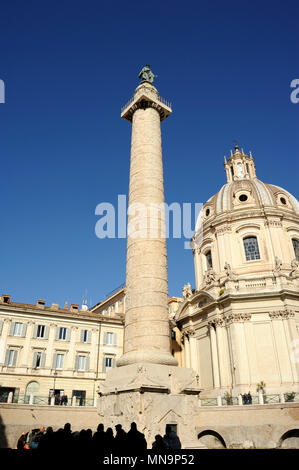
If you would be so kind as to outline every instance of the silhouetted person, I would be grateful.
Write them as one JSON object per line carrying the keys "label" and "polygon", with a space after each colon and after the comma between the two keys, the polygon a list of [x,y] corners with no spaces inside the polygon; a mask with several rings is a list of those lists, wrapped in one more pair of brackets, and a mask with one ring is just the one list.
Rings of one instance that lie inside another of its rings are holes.
{"label": "silhouetted person", "polygon": [[23,450],[27,440],[28,432],[27,433],[23,432],[19,438],[17,444],[17,450]]}
{"label": "silhouetted person", "polygon": [[30,448],[33,449],[37,449],[42,438],[45,432],[45,428],[44,427],[40,427],[40,429],[36,431],[31,441]]}
{"label": "silhouetted person", "polygon": [[61,398],[61,405],[67,406],[68,402],[68,396],[65,394],[63,394]]}
{"label": "silhouetted person", "polygon": [[168,447],[162,436],[158,434],[158,435],[155,436],[155,440],[152,445],[152,449],[156,452],[154,453],[161,453],[165,452],[168,448]]}
{"label": "silhouetted person", "polygon": [[50,426],[48,427],[47,427],[46,431],[41,438],[38,446],[38,450],[41,452],[44,452],[49,453],[53,448],[53,444],[54,432],[52,427]]}
{"label": "silhouetted person", "polygon": [[115,439],[114,437],[112,428],[108,427],[105,433],[105,446],[104,453],[106,453],[106,454],[114,451],[115,445]]}
{"label": "silhouetted person", "polygon": [[122,425],[120,424],[115,425],[116,433],[114,440],[114,443],[116,452],[122,453],[126,450],[127,438],[126,432],[122,429]]}
{"label": "silhouetted person", "polygon": [[130,431],[127,434],[127,444],[126,448],[128,449],[129,453],[133,451],[136,454],[142,453],[146,451],[147,447],[147,443],[145,439],[144,434],[140,432],[137,430],[137,426],[135,422],[132,422]]}
{"label": "silhouetted person", "polygon": [[249,391],[247,395],[247,398],[248,404],[252,404],[252,397],[250,391]]}
{"label": "silhouetted person", "polygon": [[172,428],[168,425],[166,425],[166,433],[164,437],[164,441],[168,447],[168,449],[181,449],[181,443],[179,438],[175,432],[170,429]]}
{"label": "silhouetted person", "polygon": [[248,402],[248,398],[247,394],[243,394],[245,395],[242,395],[243,404],[246,405]]}
{"label": "silhouetted person", "polygon": [[93,448],[93,452],[97,454],[102,453],[105,451],[106,443],[106,434],[104,430],[104,426],[103,424],[99,424],[97,428],[97,430],[94,434],[92,438]]}

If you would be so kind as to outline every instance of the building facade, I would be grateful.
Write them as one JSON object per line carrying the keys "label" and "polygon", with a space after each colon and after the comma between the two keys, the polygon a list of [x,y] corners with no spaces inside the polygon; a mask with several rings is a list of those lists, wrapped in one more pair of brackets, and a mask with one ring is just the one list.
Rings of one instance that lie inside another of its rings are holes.
{"label": "building facade", "polygon": [[[107,370],[115,367],[116,361],[123,352],[123,331],[125,308],[125,286],[114,291],[104,300],[89,309],[85,304],[80,310],[78,305],[73,304],[69,307],[59,308],[58,303],[47,307],[44,300],[38,300],[35,305],[12,302],[10,295],[1,295],[0,300],[0,402],[29,403],[31,399],[33,404],[51,404],[51,398],[57,404],[61,401],[57,398],[65,394],[68,398],[67,404],[76,406],[85,405],[93,406],[96,401],[99,384],[105,380]],[[180,332],[173,322],[171,333],[170,349],[181,364]],[[174,316],[180,298],[172,297],[169,301],[170,322]]]}
{"label": "building facade", "polygon": [[97,390],[100,382],[104,380],[108,369],[114,367],[116,359],[122,354],[123,346],[123,313],[116,313],[116,306],[109,298],[102,302],[104,306],[108,303],[112,307],[107,315],[89,310],[85,304],[80,310],[78,305],[65,306],[61,309],[57,304],[47,307],[44,300],[38,300],[36,305],[32,305],[12,302],[9,295],[3,295],[0,299],[0,401],[5,402],[9,400],[16,403],[28,403],[30,399],[35,404],[50,404],[52,398],[58,404],[62,395],[68,395],[68,405],[93,405],[97,396]]}
{"label": "building facade", "polygon": [[193,292],[188,285],[183,289],[184,300],[180,305],[175,317],[178,326],[182,333],[183,349],[183,365],[194,368],[198,373],[202,390],[201,397],[215,397],[226,393],[234,396],[250,391],[254,393],[264,382],[267,393],[299,392],[299,360],[298,355],[299,333],[299,204],[295,197],[280,187],[264,183],[256,178],[254,160],[237,147],[225,164],[227,182],[220,191],[205,203],[199,216],[194,236],[192,241],[196,282],[196,288]]}

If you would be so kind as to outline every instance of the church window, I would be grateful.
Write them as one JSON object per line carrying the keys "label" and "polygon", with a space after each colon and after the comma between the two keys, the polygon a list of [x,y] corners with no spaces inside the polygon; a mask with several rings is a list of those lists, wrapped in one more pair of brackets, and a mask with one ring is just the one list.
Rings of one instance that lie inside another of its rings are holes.
{"label": "church window", "polygon": [[211,250],[210,250],[206,253],[205,257],[206,255],[207,269],[211,269],[213,267],[212,258]]}
{"label": "church window", "polygon": [[247,162],[246,164],[246,168],[248,175],[249,173],[249,166]]}
{"label": "church window", "polygon": [[293,249],[294,247],[295,257],[298,262],[299,260],[299,241],[296,239],[292,239]]}
{"label": "church window", "polygon": [[239,197],[239,199],[241,202],[245,202],[248,198],[249,197],[245,194],[241,194]]}
{"label": "church window", "polygon": [[229,167],[231,168],[231,172],[233,179],[234,177],[234,171],[233,166]]}
{"label": "church window", "polygon": [[280,200],[282,204],[286,205],[287,203],[285,198],[283,197],[281,197]]}
{"label": "church window", "polygon": [[207,217],[210,215],[210,210],[211,209],[207,208],[205,213]]}
{"label": "church window", "polygon": [[252,260],[260,259],[260,255],[259,250],[257,238],[253,236],[243,238],[243,242],[245,251],[246,259],[247,261]]}

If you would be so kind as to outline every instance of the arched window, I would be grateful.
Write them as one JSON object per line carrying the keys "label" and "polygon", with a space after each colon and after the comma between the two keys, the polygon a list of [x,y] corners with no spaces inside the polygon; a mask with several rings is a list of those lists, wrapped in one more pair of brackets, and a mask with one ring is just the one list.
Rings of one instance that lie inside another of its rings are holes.
{"label": "arched window", "polygon": [[32,381],[27,384],[25,395],[32,395],[30,394],[37,396],[39,392],[39,387],[40,389],[39,383],[35,381]]}
{"label": "arched window", "polygon": [[296,239],[292,239],[293,249],[294,247],[295,257],[298,262],[299,260],[299,241]]}
{"label": "arched window", "polygon": [[257,238],[255,236],[251,236],[243,239],[244,248],[247,261],[252,260],[260,259],[260,255]]}
{"label": "arched window", "polygon": [[213,267],[212,258],[211,250],[210,250],[205,254],[206,258],[207,269],[211,269]]}

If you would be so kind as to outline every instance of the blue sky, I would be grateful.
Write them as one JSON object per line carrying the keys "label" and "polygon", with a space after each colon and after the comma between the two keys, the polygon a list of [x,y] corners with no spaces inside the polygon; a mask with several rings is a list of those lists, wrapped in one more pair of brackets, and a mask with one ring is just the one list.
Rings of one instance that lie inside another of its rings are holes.
{"label": "blue sky", "polygon": [[[222,156],[228,155],[235,138],[246,151],[251,150],[256,161],[257,174],[260,179],[286,188],[298,198],[298,120],[299,106],[290,102],[290,81],[299,77],[298,56],[298,2],[292,1],[217,1],[211,2],[185,1],[120,2],[78,1],[31,1],[3,0],[1,4],[0,27],[0,77],[6,84],[6,104],[0,104],[0,144],[1,168],[0,293],[10,293],[15,301],[34,303],[40,297],[48,303],[80,303],[87,288],[89,303],[96,304],[110,291],[125,281],[125,240],[100,240],[95,235],[95,206],[102,201],[116,203],[118,194],[128,194],[131,125],[120,118],[120,108],[132,94],[138,83],[138,71],[148,62],[158,77],[155,83],[161,95],[173,102],[173,114],[162,124],[165,190],[166,202],[204,202],[226,182]],[[184,240],[168,240],[169,295],[180,295],[183,283],[190,281],[194,287],[193,253],[184,249]]]}

